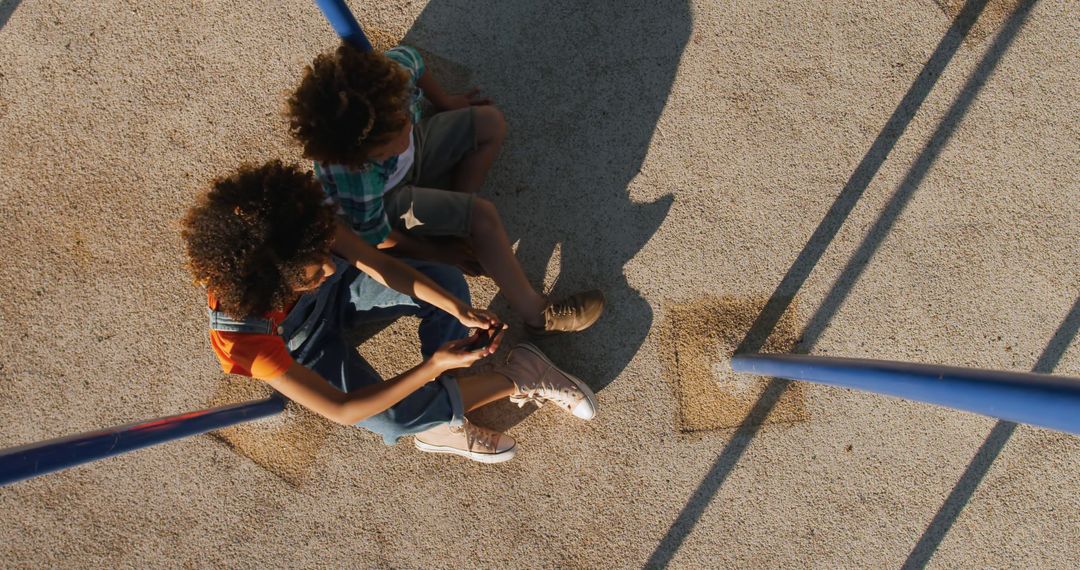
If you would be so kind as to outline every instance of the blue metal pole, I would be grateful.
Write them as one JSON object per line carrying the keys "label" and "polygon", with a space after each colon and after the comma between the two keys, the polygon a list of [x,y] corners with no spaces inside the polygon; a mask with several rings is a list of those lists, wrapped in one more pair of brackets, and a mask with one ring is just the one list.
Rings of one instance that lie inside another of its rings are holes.
{"label": "blue metal pole", "polygon": [[1080,378],[1031,373],[986,370],[889,361],[780,354],[743,354],[732,357],[732,368],[736,371],[850,388],[923,402],[1080,435]]}
{"label": "blue metal pole", "polygon": [[0,486],[146,447],[278,414],[284,409],[285,399],[276,395],[267,399],[230,405],[64,437],[0,450]]}
{"label": "blue metal pole", "polygon": [[[134,450],[277,414],[284,410],[284,399],[276,395],[268,399],[226,406],[91,432],[0,450],[0,486]],[[337,34],[345,41],[363,51],[371,51],[372,47],[361,27],[343,0],[315,0],[317,4]]]}
{"label": "blue metal pole", "polygon": [[362,51],[372,51],[372,46],[352,13],[343,0],[315,0],[317,4],[337,34],[345,41]]}

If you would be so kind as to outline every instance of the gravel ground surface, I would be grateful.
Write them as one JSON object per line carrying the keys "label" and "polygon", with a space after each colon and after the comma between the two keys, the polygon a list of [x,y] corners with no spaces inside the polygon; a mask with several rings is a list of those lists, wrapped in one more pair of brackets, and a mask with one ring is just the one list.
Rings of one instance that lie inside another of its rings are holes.
{"label": "gravel ground surface", "polygon": [[[511,134],[483,193],[497,203],[529,276],[556,294],[599,285],[610,302],[606,316],[587,333],[542,342],[552,358],[599,390],[600,414],[586,425],[550,406],[534,411],[500,404],[479,412],[478,421],[507,429],[521,442],[517,459],[492,467],[425,453],[291,409],[278,418],[156,447],[0,489],[0,567],[80,567],[697,568],[1074,567],[1080,566],[1080,438],[934,407],[821,386],[790,387],[732,376],[724,367],[734,345],[747,335],[778,350],[1080,375],[1080,247],[1080,9],[1068,1],[737,2],[659,0],[495,2],[393,0],[352,6],[379,43],[403,40],[430,53],[432,69],[453,84],[480,84],[506,112]],[[204,299],[185,272],[177,221],[206,181],[244,161],[301,160],[285,132],[282,105],[305,63],[337,40],[312,2],[0,0],[0,368],[0,448],[266,394],[259,382],[223,376],[207,344]],[[359,350],[387,374],[418,358],[407,319],[373,336]],[[489,282],[473,280],[477,303],[506,309]],[[777,397],[775,414],[743,420],[759,399]],[[746,331],[770,297],[774,314]]]}

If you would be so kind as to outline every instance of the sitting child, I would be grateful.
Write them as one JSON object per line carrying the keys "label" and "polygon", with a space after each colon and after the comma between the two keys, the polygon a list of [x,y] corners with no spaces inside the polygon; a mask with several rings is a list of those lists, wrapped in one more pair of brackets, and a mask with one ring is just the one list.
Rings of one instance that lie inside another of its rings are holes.
{"label": "sitting child", "polygon": [[[336,202],[339,213],[368,243],[402,256],[452,263],[470,274],[487,273],[496,283],[532,334],[580,331],[592,325],[603,312],[604,298],[599,290],[586,291],[554,303],[533,289],[515,256],[494,204],[476,196],[502,144],[506,129],[502,113],[487,100],[477,98],[475,90],[466,95],[448,96],[431,74],[425,73],[424,61],[415,49],[399,45],[383,54],[362,51],[343,43],[335,52],[318,56],[306,69],[300,84],[288,101],[291,132],[303,146],[304,156],[315,161],[315,172],[328,196]],[[439,113],[422,119],[421,105],[425,94]],[[457,243],[427,239],[447,237],[461,238]]]}
{"label": "sitting child", "polygon": [[[208,294],[211,345],[226,372],[259,378],[286,397],[337,423],[360,426],[382,435],[387,445],[408,434],[421,451],[456,454],[488,464],[511,459],[517,450],[513,437],[469,423],[464,413],[499,399],[552,401],[582,419],[592,419],[597,404],[589,388],[551,363],[536,347],[524,343],[511,350],[505,363],[486,373],[456,378],[445,372],[467,367],[498,350],[501,332],[487,348],[471,348],[466,327],[494,330],[500,325],[493,314],[468,306],[468,289],[459,270],[425,261],[401,261],[383,254],[339,225],[334,211],[311,174],[275,161],[261,166],[246,166],[229,176],[217,179],[185,216],[183,226],[189,269]],[[418,316],[423,361],[391,379],[384,381],[343,337],[343,330],[368,321],[380,321],[404,315]]]}

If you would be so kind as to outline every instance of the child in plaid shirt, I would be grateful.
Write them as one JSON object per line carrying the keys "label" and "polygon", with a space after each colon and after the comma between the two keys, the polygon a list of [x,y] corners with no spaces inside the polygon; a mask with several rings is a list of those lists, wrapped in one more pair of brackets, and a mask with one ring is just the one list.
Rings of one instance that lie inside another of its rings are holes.
{"label": "child in plaid shirt", "polygon": [[[536,291],[528,281],[512,250],[495,205],[476,195],[504,141],[506,126],[501,112],[475,90],[463,95],[448,95],[426,69],[421,55],[412,47],[400,46],[383,53],[363,52],[344,43],[332,53],[319,55],[306,69],[300,84],[288,101],[291,134],[304,146],[304,155],[315,162],[315,172],[328,198],[335,202],[339,215],[368,243],[402,256],[452,264],[473,275],[483,273],[492,277],[531,333],[538,334],[583,331],[601,316],[605,301],[600,291],[590,290],[554,303]],[[425,95],[438,112],[428,118],[421,117]]]}

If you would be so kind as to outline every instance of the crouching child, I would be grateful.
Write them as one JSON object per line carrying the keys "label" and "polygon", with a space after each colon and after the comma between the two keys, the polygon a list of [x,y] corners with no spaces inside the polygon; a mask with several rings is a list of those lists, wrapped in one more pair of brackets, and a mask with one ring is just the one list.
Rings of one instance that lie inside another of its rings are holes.
{"label": "crouching child", "polygon": [[[335,422],[364,428],[381,435],[388,445],[405,436],[414,436],[414,445],[422,451],[455,454],[490,464],[513,458],[517,447],[513,437],[468,422],[466,412],[507,396],[515,401],[551,401],[582,419],[595,415],[595,397],[584,383],[560,370],[533,345],[519,344],[494,371],[456,378],[447,372],[468,367],[498,350],[502,326],[495,314],[469,306],[469,291],[459,270],[429,261],[398,260],[382,253],[339,224],[335,213],[312,174],[276,161],[258,166],[246,166],[214,181],[182,220],[189,270],[207,292],[211,346],[225,372],[261,379],[287,398]],[[406,315],[418,316],[422,360],[391,379],[382,379],[345,339],[344,331],[366,322],[383,321]],[[490,332],[494,341],[477,350],[471,344]],[[469,338],[468,328],[478,331]]]}

